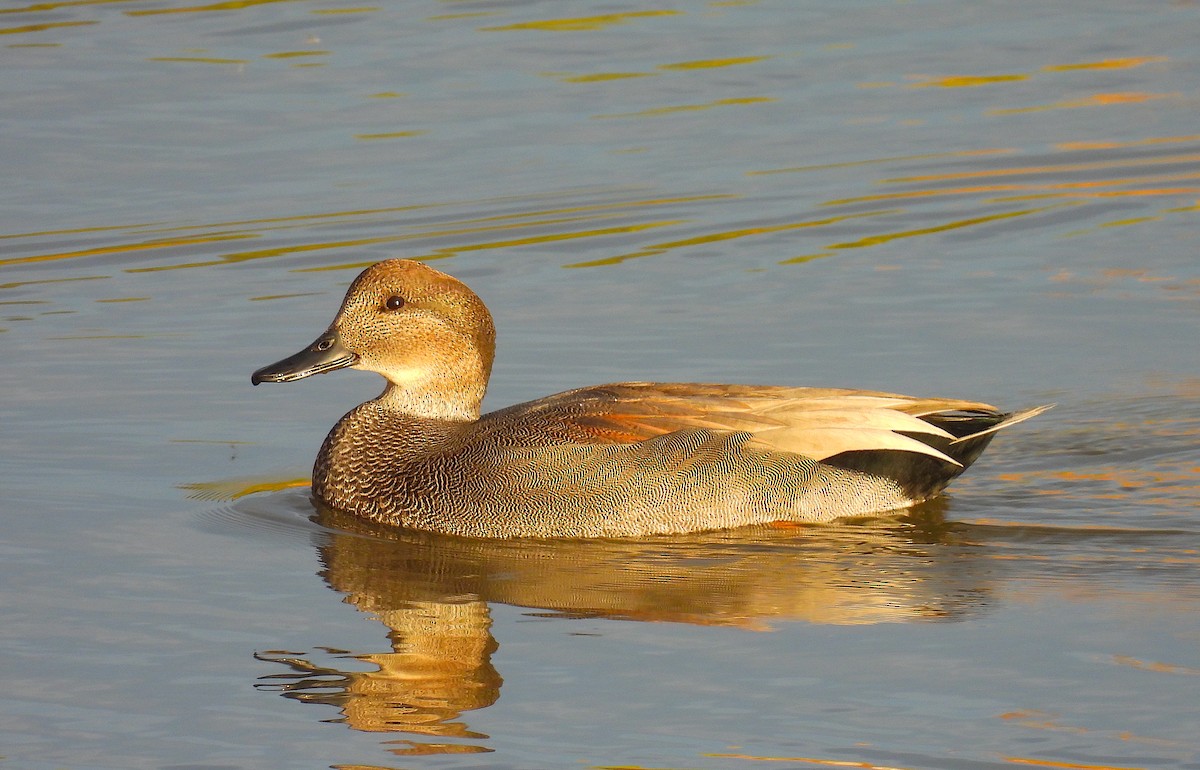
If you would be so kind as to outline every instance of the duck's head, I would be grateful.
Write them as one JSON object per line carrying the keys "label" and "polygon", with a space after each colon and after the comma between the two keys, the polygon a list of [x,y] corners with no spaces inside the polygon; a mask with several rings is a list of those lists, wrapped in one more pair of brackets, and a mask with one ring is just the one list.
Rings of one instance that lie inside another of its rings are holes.
{"label": "duck's head", "polygon": [[484,303],[463,282],[416,261],[395,259],[377,263],[361,273],[351,285],[331,326],[308,349],[252,373],[252,383],[292,381],[346,367],[378,372],[390,383],[381,400],[383,404],[422,416],[458,419],[477,419],[493,361],[495,333],[492,318]]}

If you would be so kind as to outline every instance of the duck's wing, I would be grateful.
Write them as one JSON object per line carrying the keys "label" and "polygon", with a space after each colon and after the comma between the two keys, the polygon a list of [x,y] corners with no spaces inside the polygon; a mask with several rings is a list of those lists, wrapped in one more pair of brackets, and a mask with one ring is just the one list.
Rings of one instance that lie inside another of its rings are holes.
{"label": "duck's wing", "polygon": [[540,443],[628,444],[675,432],[701,429],[722,432],[747,432],[759,447],[824,460],[849,452],[899,451],[922,454],[960,468],[970,463],[979,452],[963,452],[985,442],[971,440],[1033,416],[1045,408],[1010,415],[984,403],[954,399],[914,398],[891,393],[857,390],[686,383],[634,383],[611,384],[573,390],[517,405],[486,415],[479,426],[496,437],[507,435],[517,442]]}

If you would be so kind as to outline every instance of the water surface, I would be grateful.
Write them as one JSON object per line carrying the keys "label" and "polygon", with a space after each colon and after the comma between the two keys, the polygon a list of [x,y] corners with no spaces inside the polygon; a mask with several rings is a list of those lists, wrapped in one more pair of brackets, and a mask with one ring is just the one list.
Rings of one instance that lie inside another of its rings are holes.
{"label": "water surface", "polygon": [[[1200,306],[1196,11],[1189,3],[786,3],[417,2],[383,5],[305,1],[176,4],[134,1],[14,4],[0,10],[0,155],[9,183],[0,188],[0,608],[0,756],[17,768],[539,767],[1197,768],[1195,679],[1200,672]],[[496,314],[500,348],[487,407],[608,380],[726,381],[856,387],[980,399],[1013,408],[1054,401],[1057,409],[1003,435],[948,495],[906,516],[816,528],[754,530],[624,543],[482,543],[371,529],[312,507],[303,484],[323,434],[348,407],[379,392],[377,379],[357,372],[251,391],[248,373],[309,343],[327,324],[360,267],[396,255],[425,259],[472,285]]]}

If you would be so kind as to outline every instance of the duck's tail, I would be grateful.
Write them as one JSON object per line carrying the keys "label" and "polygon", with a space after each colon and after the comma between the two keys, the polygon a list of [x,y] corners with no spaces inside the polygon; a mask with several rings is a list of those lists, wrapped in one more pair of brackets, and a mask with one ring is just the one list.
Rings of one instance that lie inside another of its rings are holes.
{"label": "duck's tail", "polygon": [[[996,415],[997,418],[993,424],[963,435],[957,437],[951,444],[957,444],[988,435],[1036,416],[1054,407],[1057,404],[1045,404],[1017,412]],[[955,431],[942,424],[950,433]],[[978,426],[978,422],[972,422],[972,427]]]}
{"label": "duck's tail", "polygon": [[980,409],[955,410],[922,415],[921,419],[945,431],[951,438],[922,434],[905,434],[921,441],[952,460],[953,464],[929,455],[910,452],[878,451],[850,452],[823,461],[836,466],[894,480],[915,503],[934,496],[978,458],[998,431],[1029,419],[1053,407],[1049,404],[1009,413]]}

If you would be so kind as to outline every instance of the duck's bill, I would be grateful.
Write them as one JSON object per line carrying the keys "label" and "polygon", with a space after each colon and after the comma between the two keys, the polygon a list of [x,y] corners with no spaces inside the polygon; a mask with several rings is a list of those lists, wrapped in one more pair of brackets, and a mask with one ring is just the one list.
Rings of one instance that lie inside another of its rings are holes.
{"label": "duck's bill", "polygon": [[317,374],[353,366],[358,360],[358,356],[343,346],[336,331],[330,330],[317,339],[312,345],[296,354],[255,371],[251,379],[253,385],[265,382],[289,382],[301,379]]}

